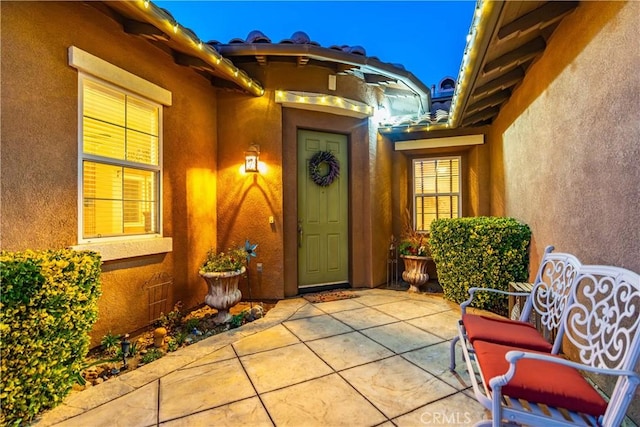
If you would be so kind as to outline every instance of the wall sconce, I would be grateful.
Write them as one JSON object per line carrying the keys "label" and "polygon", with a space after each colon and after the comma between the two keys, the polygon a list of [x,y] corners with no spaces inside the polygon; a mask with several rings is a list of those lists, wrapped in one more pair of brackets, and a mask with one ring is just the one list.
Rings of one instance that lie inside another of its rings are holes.
{"label": "wall sconce", "polygon": [[260,149],[259,145],[251,145],[247,151],[245,151],[245,172],[252,172],[256,173],[259,172],[259,159]]}

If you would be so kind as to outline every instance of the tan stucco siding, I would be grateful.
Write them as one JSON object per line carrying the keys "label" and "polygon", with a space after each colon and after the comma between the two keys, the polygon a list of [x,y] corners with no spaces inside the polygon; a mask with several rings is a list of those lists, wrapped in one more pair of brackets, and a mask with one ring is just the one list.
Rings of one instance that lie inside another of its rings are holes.
{"label": "tan stucco siding", "polygon": [[640,24],[640,2],[584,2],[563,21],[551,38],[543,55],[531,68],[522,84],[504,107],[491,129],[491,150],[492,214],[513,216],[529,224],[533,230],[532,261],[532,274],[546,245],[553,244],[559,250],[575,253],[583,262],[609,264],[640,271],[640,169],[638,162],[640,151],[640,42],[637,35]]}
{"label": "tan stucco siding", "polygon": [[[282,118],[280,105],[275,104],[274,92],[270,91],[260,98],[252,98],[238,93],[221,93],[219,98],[218,121],[219,125],[218,170],[218,227],[217,244],[220,249],[244,244],[246,238],[257,245],[257,257],[252,259],[249,271],[251,288],[250,293],[245,280],[241,281],[240,290],[245,298],[280,299],[284,297],[283,280],[283,266],[284,262],[282,250],[283,231],[282,182]],[[259,173],[242,173],[245,152],[253,144],[260,145],[260,161],[267,168]],[[263,263],[263,272],[258,275],[256,263]],[[273,217],[274,223],[269,224],[269,217]]]}
{"label": "tan stucco siding", "polygon": [[73,45],[172,92],[173,106],[163,108],[164,161],[163,180],[164,196],[163,200],[164,236],[173,237],[173,253],[105,263],[103,267],[103,295],[100,301],[99,319],[92,333],[94,345],[108,331],[119,334],[147,325],[149,299],[143,284],[155,273],[166,272],[174,281],[167,308],[171,309],[175,301],[182,301],[186,308],[202,303],[206,287],[197,274],[198,267],[210,242],[215,242],[216,218],[216,92],[207,80],[188,69],[174,64],[170,54],[156,48],[141,38],[124,34],[120,24],[97,8],[103,5],[74,2],[2,2],[2,220],[2,248],[12,250],[58,248],[77,244],[78,96],[78,71],[67,64],[67,49]]}
{"label": "tan stucco siding", "polygon": [[[218,106],[219,142],[218,183],[218,246],[227,246],[235,242],[243,242],[246,237],[259,244],[258,253],[250,272],[252,296],[260,298],[280,298],[297,295],[297,129],[308,129],[348,135],[350,195],[349,205],[350,219],[350,284],[356,287],[380,285],[385,281],[384,259],[386,252],[385,240],[391,235],[389,183],[390,155],[387,148],[378,146],[376,132],[370,131],[368,119],[358,119],[331,114],[283,107],[275,101],[275,90],[281,90],[326,93],[376,105],[377,92],[353,76],[338,76],[336,92],[328,91],[328,76],[333,72],[328,68],[313,66],[298,67],[294,64],[272,61],[267,66],[247,65],[247,72],[262,82],[267,92],[261,99],[248,99],[240,94],[220,93]],[[266,165],[266,173],[242,176],[239,172],[245,150],[252,144],[260,144],[260,158]],[[263,272],[258,275],[255,266],[256,261],[263,263]],[[274,216],[275,224],[268,224],[268,216]],[[241,284],[242,293],[247,296],[246,284]]]}
{"label": "tan stucco siding", "polygon": [[[530,274],[532,279],[545,246],[552,244],[559,251],[574,253],[583,263],[614,265],[640,272],[640,167],[638,163],[640,156],[640,42],[637,35],[640,24],[640,2],[581,2],[579,7],[562,22],[551,38],[543,55],[530,69],[523,82],[503,109],[491,129],[491,208],[493,214],[513,216],[530,225],[533,233]],[[640,391],[636,396],[628,413],[637,423],[640,419]],[[614,379],[598,378],[597,382],[610,392]],[[563,351],[573,358],[577,357],[575,348],[566,343]]]}

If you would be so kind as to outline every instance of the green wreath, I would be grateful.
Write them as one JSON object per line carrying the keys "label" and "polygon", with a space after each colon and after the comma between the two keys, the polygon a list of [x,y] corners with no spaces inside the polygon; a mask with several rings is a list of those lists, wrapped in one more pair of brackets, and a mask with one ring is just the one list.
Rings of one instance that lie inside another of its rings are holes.
{"label": "green wreath", "polygon": [[[319,151],[312,156],[309,162],[309,171],[311,179],[318,185],[322,187],[326,187],[333,183],[334,180],[339,177],[340,166],[337,158],[329,151]],[[320,167],[324,162],[327,165],[329,169],[328,173],[324,175],[321,174]]]}

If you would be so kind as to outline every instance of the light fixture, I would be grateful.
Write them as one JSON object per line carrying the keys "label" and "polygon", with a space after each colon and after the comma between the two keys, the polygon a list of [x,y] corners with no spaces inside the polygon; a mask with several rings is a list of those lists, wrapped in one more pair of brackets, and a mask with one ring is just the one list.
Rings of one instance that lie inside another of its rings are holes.
{"label": "light fixture", "polygon": [[128,366],[126,358],[130,355],[131,342],[128,339],[130,334],[126,334],[122,336],[121,343],[121,348],[123,364],[121,370],[125,370],[129,367]]}
{"label": "light fixture", "polygon": [[252,172],[256,173],[259,172],[259,159],[260,149],[259,145],[251,145],[247,151],[245,151],[245,172]]}

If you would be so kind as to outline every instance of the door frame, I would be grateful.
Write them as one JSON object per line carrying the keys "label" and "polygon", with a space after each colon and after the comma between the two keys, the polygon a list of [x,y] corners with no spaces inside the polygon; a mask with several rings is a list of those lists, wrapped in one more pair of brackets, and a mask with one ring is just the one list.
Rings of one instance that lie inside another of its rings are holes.
{"label": "door frame", "polygon": [[[283,274],[285,297],[298,295],[298,282],[297,205],[297,135],[299,129],[302,129],[347,135],[347,153],[349,161],[348,185],[350,197],[348,206],[349,228],[349,246],[348,250],[349,264],[348,282],[353,287],[363,286],[370,275],[372,261],[370,257],[364,257],[357,246],[368,247],[370,238],[365,232],[363,222],[353,221],[354,217],[362,216],[362,212],[353,212],[356,206],[368,205],[369,193],[367,188],[354,191],[354,170],[368,171],[369,129],[367,119],[359,119],[312,111],[294,109],[283,107],[283,149],[282,156],[283,198]],[[355,236],[366,242],[354,242]]]}

